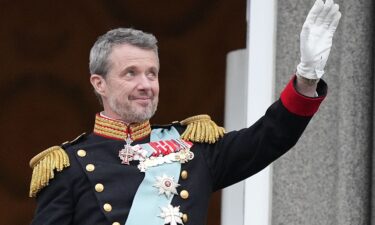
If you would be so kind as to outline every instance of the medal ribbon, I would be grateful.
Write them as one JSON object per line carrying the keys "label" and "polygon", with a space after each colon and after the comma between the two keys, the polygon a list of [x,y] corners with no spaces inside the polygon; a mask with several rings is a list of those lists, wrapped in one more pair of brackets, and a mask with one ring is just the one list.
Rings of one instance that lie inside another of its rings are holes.
{"label": "medal ribbon", "polygon": [[173,139],[169,140],[165,140],[147,143],[149,144],[144,144],[144,145],[148,145],[152,147],[154,150],[151,156],[156,157],[161,156],[165,156],[171,153],[176,152],[182,149],[186,148],[190,149],[193,144],[190,142],[180,139]]}

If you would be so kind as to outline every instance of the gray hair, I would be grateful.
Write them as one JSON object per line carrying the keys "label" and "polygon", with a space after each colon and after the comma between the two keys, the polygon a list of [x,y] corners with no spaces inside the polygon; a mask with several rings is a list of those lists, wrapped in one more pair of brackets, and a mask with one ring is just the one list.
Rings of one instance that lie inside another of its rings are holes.
{"label": "gray hair", "polygon": [[158,55],[157,39],[154,35],[138,30],[130,28],[118,28],[109,31],[105,34],[99,37],[91,49],[90,53],[89,62],[89,68],[91,74],[97,74],[105,77],[108,72],[110,68],[110,62],[107,60],[114,46],[124,44],[129,44],[143,49],[152,50]]}

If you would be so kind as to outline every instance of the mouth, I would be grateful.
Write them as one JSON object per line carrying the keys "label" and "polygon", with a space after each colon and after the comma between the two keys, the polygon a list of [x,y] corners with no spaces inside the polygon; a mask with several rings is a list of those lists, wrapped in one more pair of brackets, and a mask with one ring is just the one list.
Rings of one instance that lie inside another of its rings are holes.
{"label": "mouth", "polygon": [[152,100],[152,98],[150,97],[143,96],[141,97],[134,97],[130,98],[130,100],[135,102],[143,106],[146,106],[150,104]]}

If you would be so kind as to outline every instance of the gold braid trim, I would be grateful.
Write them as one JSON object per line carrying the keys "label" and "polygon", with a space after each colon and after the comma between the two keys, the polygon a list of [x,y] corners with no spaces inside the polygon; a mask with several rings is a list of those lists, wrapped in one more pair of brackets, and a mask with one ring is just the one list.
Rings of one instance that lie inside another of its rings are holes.
{"label": "gold braid trim", "polygon": [[131,124],[130,127],[131,132],[131,136],[133,140],[136,140],[144,137],[151,133],[151,126],[148,120],[144,122],[139,124]]}
{"label": "gold braid trim", "polygon": [[94,128],[94,133],[104,136],[112,138],[121,139],[126,139],[130,136],[133,140],[137,140],[143,138],[147,136],[151,133],[151,127],[149,121],[146,121],[142,123],[136,123],[128,125],[120,121],[118,121],[106,118],[100,116],[100,114],[97,114],[96,116]]}
{"label": "gold braid trim", "polygon": [[190,117],[180,122],[181,125],[187,125],[187,127],[185,131],[181,136],[182,139],[201,143],[209,143],[211,144],[216,142],[219,138],[223,137],[225,130],[223,127],[218,126],[215,122],[211,120],[210,116],[206,115],[199,115],[191,117]]}
{"label": "gold braid trim", "polygon": [[120,139],[126,139],[127,135],[124,131],[120,131],[106,127],[98,125],[100,124],[95,124],[94,127],[94,132],[100,134],[105,135],[110,137],[114,137]]}
{"label": "gold braid trim", "polygon": [[49,184],[49,180],[54,178],[54,170],[58,171],[62,171],[66,167],[70,165],[68,156],[64,150],[59,146],[53,146],[33,157],[30,161],[30,166],[33,170],[30,188],[29,196],[34,198],[41,189]]}

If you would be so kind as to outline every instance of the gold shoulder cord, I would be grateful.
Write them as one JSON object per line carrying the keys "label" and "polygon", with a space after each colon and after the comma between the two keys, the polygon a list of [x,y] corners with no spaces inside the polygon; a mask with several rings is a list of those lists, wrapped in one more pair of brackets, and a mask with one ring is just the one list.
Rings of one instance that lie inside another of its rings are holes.
{"label": "gold shoulder cord", "polygon": [[30,188],[29,196],[34,198],[41,189],[49,184],[49,180],[54,178],[54,170],[58,171],[62,171],[66,167],[70,166],[69,158],[65,151],[59,146],[53,146],[42,152],[37,155],[30,160],[30,166],[33,170]]}
{"label": "gold shoulder cord", "polygon": [[224,136],[225,130],[223,127],[218,126],[215,122],[211,120],[210,116],[206,115],[199,115],[191,117],[190,117],[180,122],[181,125],[187,125],[187,127],[185,131],[181,136],[182,139],[200,143],[210,143],[210,144],[214,143],[220,138]]}

